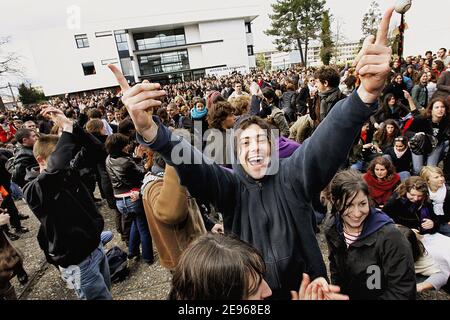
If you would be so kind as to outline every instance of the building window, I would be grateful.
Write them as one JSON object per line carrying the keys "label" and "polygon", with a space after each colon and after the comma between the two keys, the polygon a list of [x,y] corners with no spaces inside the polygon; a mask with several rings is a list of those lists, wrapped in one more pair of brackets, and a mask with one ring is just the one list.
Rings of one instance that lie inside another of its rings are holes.
{"label": "building window", "polygon": [[112,36],[112,32],[110,31],[105,31],[101,32],[96,32],[95,35],[97,37],[101,37]]}
{"label": "building window", "polygon": [[101,64],[104,65],[112,64],[116,64],[118,63],[117,59],[113,58],[111,59],[107,59],[101,60]]}
{"label": "building window", "polygon": [[85,48],[89,47],[89,42],[86,34],[81,34],[79,35],[75,35],[76,45],[77,43],[77,48]]}
{"label": "building window", "polygon": [[127,38],[127,33],[126,35],[125,31],[115,31],[115,38],[118,50],[119,51],[127,51],[129,50]]}
{"label": "building window", "polygon": [[124,58],[120,59],[122,70],[123,75],[126,76],[132,76],[134,75],[133,71],[132,64],[130,57],[126,58]]}
{"label": "building window", "polygon": [[249,22],[245,22],[246,33],[250,33],[252,32],[251,27],[251,23]]}
{"label": "building window", "polygon": [[137,50],[146,50],[163,48],[184,45],[186,44],[185,37],[184,29],[180,27],[180,29],[159,31],[149,32],[134,34],[134,39],[136,46]]}
{"label": "building window", "polygon": [[85,63],[82,63],[82,65],[83,71],[85,76],[90,75],[96,74],[96,72],[95,67],[93,62],[89,62]]}
{"label": "building window", "polygon": [[163,53],[143,55],[138,56],[138,58],[141,75],[148,75],[162,73],[167,73],[180,71],[189,69],[189,62],[187,50],[182,50],[178,51],[168,52]]}
{"label": "building window", "polygon": [[249,45],[247,46],[248,54],[249,56],[253,56],[254,54],[254,50],[253,45]]}

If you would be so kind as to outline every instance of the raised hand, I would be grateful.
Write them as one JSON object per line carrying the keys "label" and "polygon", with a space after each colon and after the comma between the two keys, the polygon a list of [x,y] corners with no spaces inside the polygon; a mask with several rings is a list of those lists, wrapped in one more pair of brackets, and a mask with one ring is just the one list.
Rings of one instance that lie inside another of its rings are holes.
{"label": "raised hand", "polygon": [[135,126],[137,132],[143,136],[146,140],[151,141],[156,135],[157,130],[156,126],[148,112],[161,105],[161,101],[157,100],[165,96],[166,92],[163,90],[158,90],[162,87],[157,83],[150,83],[146,80],[132,87],[129,86],[125,78],[119,69],[115,66],[110,64],[108,66],[115,76],[117,81],[121,88],[123,94],[122,101],[127,109],[130,116]]}
{"label": "raised hand", "polygon": [[61,110],[51,106],[45,105],[43,109],[40,113],[42,116],[47,117],[47,116],[58,126],[63,129],[66,129],[73,126],[73,122],[65,116],[65,115]]}
{"label": "raised hand", "polygon": [[361,50],[355,60],[352,66],[356,66],[356,72],[360,75],[361,84],[358,90],[358,94],[364,103],[374,103],[382,93],[387,78],[391,70],[390,65],[392,50],[387,46],[388,40],[388,31],[390,20],[392,16],[394,8],[390,7],[385,13],[380,23],[376,37],[372,36],[367,37],[364,42]]}

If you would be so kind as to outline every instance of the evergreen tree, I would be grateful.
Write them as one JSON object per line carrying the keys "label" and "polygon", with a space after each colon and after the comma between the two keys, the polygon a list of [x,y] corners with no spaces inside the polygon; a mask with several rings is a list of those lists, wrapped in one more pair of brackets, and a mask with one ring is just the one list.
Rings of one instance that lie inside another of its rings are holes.
{"label": "evergreen tree", "polygon": [[321,36],[320,36],[322,44],[320,52],[320,56],[322,61],[324,65],[329,65],[332,56],[333,46],[333,42],[331,37],[330,22],[330,15],[328,10],[327,10],[323,12],[322,19],[322,24],[321,28],[322,28]]}
{"label": "evergreen tree", "polygon": [[19,92],[19,97],[23,104],[31,104],[40,102],[45,100],[46,99],[44,93],[34,88],[30,85],[28,86],[23,83],[19,86],[18,90]]}
{"label": "evergreen tree", "polygon": [[317,38],[321,27],[322,13],[324,10],[325,0],[278,0],[276,3],[272,4],[273,14],[269,15],[272,21],[269,29],[265,31],[265,34],[275,37],[275,43],[279,51],[289,51],[297,49],[300,51],[301,62],[305,67],[309,42]]}

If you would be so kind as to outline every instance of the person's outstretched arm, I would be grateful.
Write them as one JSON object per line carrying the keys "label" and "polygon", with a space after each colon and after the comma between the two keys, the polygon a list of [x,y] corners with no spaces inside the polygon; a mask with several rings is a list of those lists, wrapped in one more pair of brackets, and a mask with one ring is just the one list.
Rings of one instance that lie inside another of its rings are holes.
{"label": "person's outstretched arm", "polygon": [[355,60],[356,70],[362,82],[357,91],[345,99],[338,102],[308,140],[287,161],[286,168],[289,172],[288,177],[292,177],[293,188],[304,194],[308,200],[311,194],[317,193],[324,189],[337,171],[345,161],[352,146],[363,125],[376,110],[377,106],[376,102],[381,94],[390,71],[391,50],[387,45],[387,39],[389,23],[393,12],[393,7],[386,11],[380,25],[376,39],[372,36],[366,37],[362,49]]}
{"label": "person's outstretched arm", "polygon": [[216,207],[224,212],[229,212],[233,210],[226,210],[234,207],[235,194],[234,190],[235,184],[235,179],[233,174],[215,164],[187,141],[171,133],[169,129],[160,123],[158,117],[152,117],[149,111],[162,105],[159,99],[166,95],[166,91],[160,90],[160,85],[145,81],[130,88],[123,74],[113,65],[108,66],[114,74],[123,92],[122,100],[135,126],[137,133],[137,142],[159,153],[167,163],[175,168],[180,178],[180,183],[187,188],[193,197],[208,203],[213,203]]}

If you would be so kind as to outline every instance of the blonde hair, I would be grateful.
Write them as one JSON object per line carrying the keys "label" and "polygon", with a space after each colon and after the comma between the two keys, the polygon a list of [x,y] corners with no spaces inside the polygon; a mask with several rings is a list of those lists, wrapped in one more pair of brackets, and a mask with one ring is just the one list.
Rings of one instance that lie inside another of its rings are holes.
{"label": "blonde hair", "polygon": [[102,120],[98,119],[92,119],[88,121],[86,125],[86,131],[91,134],[96,133],[100,134],[102,130],[104,127]]}
{"label": "blonde hair", "polygon": [[235,98],[233,98],[229,101],[235,110],[235,114],[236,116],[246,114],[248,113],[250,105],[250,97],[248,96],[239,96]]}
{"label": "blonde hair", "polygon": [[39,138],[35,143],[33,149],[33,154],[36,159],[39,155],[47,161],[49,157],[53,152],[58,142],[59,138],[57,135],[48,134],[48,135],[43,134],[39,136]]}
{"label": "blonde hair", "polygon": [[432,174],[439,174],[442,176],[444,176],[443,170],[441,168],[434,166],[423,166],[420,172],[420,177],[425,180],[428,185],[429,178],[430,178]]}

